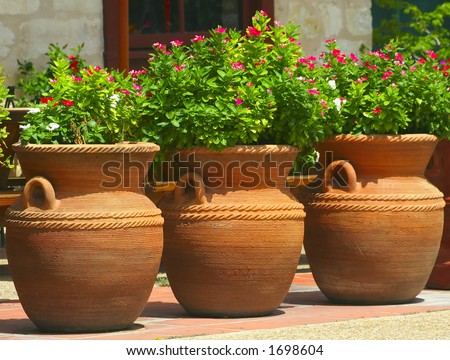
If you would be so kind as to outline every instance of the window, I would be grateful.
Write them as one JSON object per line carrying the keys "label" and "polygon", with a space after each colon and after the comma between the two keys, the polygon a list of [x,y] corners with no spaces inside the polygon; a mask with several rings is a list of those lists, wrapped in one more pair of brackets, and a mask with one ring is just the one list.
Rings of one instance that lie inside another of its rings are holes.
{"label": "window", "polygon": [[[229,27],[244,29],[251,23],[251,18],[258,9],[264,9],[273,19],[274,9],[274,0],[219,0],[215,1],[207,0],[128,0],[129,16],[129,62],[130,68],[136,68],[145,65],[153,43],[158,42],[167,44],[171,41],[176,39],[188,42],[196,35],[206,35],[208,30],[218,25]],[[103,0],[104,16],[105,66],[118,67],[119,37],[119,0]]]}

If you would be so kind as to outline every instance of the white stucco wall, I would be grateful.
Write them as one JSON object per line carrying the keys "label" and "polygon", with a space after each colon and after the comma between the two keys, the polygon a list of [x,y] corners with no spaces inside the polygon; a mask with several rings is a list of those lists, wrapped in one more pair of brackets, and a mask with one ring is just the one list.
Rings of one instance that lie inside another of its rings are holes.
{"label": "white stucco wall", "polygon": [[103,65],[103,37],[102,0],[0,0],[0,64],[4,69],[4,73],[7,77],[5,83],[9,85],[17,82],[17,60],[31,60],[37,68],[44,69],[48,58],[44,55],[47,51],[50,43],[62,45],[67,44],[69,49],[75,47],[79,44],[84,43],[83,57],[90,63]]}
{"label": "white stucco wall", "polygon": [[362,43],[370,49],[372,41],[372,29],[371,0],[275,0],[275,18],[284,25],[291,21],[296,24],[300,24],[302,33],[300,39],[306,55],[318,55],[324,48],[324,40],[332,38],[336,38],[337,42],[342,50],[346,52],[352,51],[357,53]]}
{"label": "white stucco wall", "polygon": [[[102,0],[0,0],[0,65],[4,67],[7,85],[14,84],[18,77],[17,60],[32,60],[37,68],[42,69],[46,66],[47,57],[43,54],[47,52],[49,43],[68,44],[69,50],[81,43],[85,44],[82,55],[91,64],[103,65],[103,33]],[[324,39],[335,37],[344,51],[357,52],[362,43],[370,48],[372,33],[371,0],[275,0],[275,19],[283,23],[290,21],[301,25],[302,34],[300,38],[306,55],[317,55],[323,48]]]}

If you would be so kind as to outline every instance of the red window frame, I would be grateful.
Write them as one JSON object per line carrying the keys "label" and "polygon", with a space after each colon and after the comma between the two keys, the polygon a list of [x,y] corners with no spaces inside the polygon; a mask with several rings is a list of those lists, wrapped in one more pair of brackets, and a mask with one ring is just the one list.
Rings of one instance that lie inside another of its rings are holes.
{"label": "red window frame", "polygon": [[[180,19],[180,32],[175,32],[159,34],[130,34],[128,39],[129,45],[129,68],[131,69],[140,67],[146,65],[149,52],[153,43],[158,42],[166,44],[173,40],[178,39],[187,42],[196,35],[207,35],[206,33],[196,32],[195,33],[183,31],[183,16]],[[119,28],[120,30],[119,4],[120,0],[103,0],[103,22],[104,44],[104,63],[106,67],[119,68]],[[242,29],[245,29],[251,23],[251,19],[257,10],[262,9],[266,11],[273,20],[274,16],[274,0],[242,0]],[[179,8],[183,10],[184,0],[177,0],[179,3]],[[180,13],[185,14],[181,10]]]}

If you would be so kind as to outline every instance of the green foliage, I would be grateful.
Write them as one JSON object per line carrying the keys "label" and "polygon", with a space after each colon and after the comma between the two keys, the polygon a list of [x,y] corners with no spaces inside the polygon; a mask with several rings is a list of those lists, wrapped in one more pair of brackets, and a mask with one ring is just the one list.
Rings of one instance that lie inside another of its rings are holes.
{"label": "green foliage", "polygon": [[54,78],[53,67],[56,61],[60,59],[65,59],[69,60],[72,72],[75,76],[79,74],[79,70],[85,67],[85,60],[80,55],[81,51],[83,50],[84,44],[80,44],[75,48],[71,49],[71,54],[67,54],[67,45],[61,46],[57,44],[49,44],[48,52],[44,55],[48,56],[47,68],[43,70],[38,70],[31,61],[27,60],[22,61],[18,60],[19,70],[20,76],[16,87],[20,92],[17,105],[20,106],[27,106],[40,103],[41,97],[48,92],[51,88],[49,81]]}
{"label": "green foliage", "polygon": [[299,35],[299,27],[292,24],[269,26],[270,20],[262,10],[253,17],[253,22],[244,35],[237,31],[220,27],[210,30],[210,37],[196,36],[189,46],[174,40],[170,49],[159,43],[154,44],[154,52],[150,57],[146,73],[137,78],[147,96],[143,111],[144,118],[143,127],[148,139],[159,144],[163,151],[198,146],[204,146],[217,150],[238,144],[287,143],[301,147],[307,146],[325,136],[325,129],[318,120],[321,116],[321,109],[317,99],[312,99],[308,91],[314,87],[313,83],[306,80],[313,72],[306,66],[299,66],[298,59],[302,57],[302,49],[294,39]]}
{"label": "green foliage", "polygon": [[135,140],[140,134],[139,126],[140,110],[139,99],[141,95],[137,89],[131,74],[123,74],[116,70],[107,70],[95,65],[79,70],[79,76],[73,75],[72,63],[65,59],[54,60],[52,71],[54,78],[50,82],[51,87],[46,98],[41,99],[42,103],[31,110],[26,116],[27,124],[23,125],[21,138],[24,143],[65,143],[69,144],[100,143],[115,143],[127,140]]}
{"label": "green foliage", "polygon": [[[9,119],[9,113],[4,106],[5,102],[9,95],[8,96],[9,91],[4,85],[4,76],[2,76],[4,68],[0,67],[0,141],[3,145],[5,144],[4,139],[6,139],[9,134],[4,126],[1,126],[4,121]],[[8,166],[8,159],[3,159],[3,150],[0,146],[0,166]]]}
{"label": "green foliage", "polygon": [[430,50],[425,51],[426,56],[417,60],[403,56],[398,48],[396,43],[392,42],[379,51],[363,53],[358,60],[354,54],[347,56],[340,51],[335,42],[331,41],[327,44],[328,50],[323,56],[324,64],[319,76],[329,81],[330,86],[322,89],[324,94],[328,94],[329,98],[335,98],[333,112],[326,111],[324,116],[334,118],[334,133],[369,134],[428,133],[446,138],[450,138],[450,83],[448,74],[450,67],[448,62],[438,60],[438,55]]}
{"label": "green foliage", "polygon": [[400,46],[404,48],[404,54],[409,56],[413,54],[420,56],[427,50],[434,50],[442,59],[446,59],[450,58],[450,32],[449,28],[450,20],[450,2],[444,2],[431,11],[421,11],[419,7],[413,4],[409,1],[395,0],[376,0],[376,4],[385,9],[390,9],[395,11],[393,16],[382,20],[380,26],[374,29],[374,44],[385,44],[394,38],[398,41]]}

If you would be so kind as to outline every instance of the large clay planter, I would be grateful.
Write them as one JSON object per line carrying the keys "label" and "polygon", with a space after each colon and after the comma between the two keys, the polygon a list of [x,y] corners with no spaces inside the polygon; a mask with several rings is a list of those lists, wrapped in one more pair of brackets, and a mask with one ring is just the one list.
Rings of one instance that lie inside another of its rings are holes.
{"label": "large clay planter", "polygon": [[142,143],[130,144],[112,145],[14,145],[15,150],[27,181],[22,196],[8,209],[6,222],[8,238],[6,242],[7,257],[13,280],[21,303],[28,316],[39,329],[48,332],[92,332],[124,329],[133,324],[146,305],[156,277],[161,258],[163,242],[163,221],[160,210],[144,195],[144,179],[147,169],[159,147],[153,144]]}
{"label": "large clay planter", "polygon": [[437,289],[450,289],[450,140],[441,140],[437,145],[425,174],[427,178],[431,182],[444,194],[446,205],[444,211],[444,230],[438,255],[434,268],[427,283],[427,287]]}
{"label": "large clay planter", "polygon": [[301,253],[304,228],[304,208],[290,193],[284,183],[298,151],[290,146],[237,146],[217,152],[199,148],[181,153],[181,157],[187,161],[178,168],[188,170],[181,178],[174,192],[163,198],[158,205],[162,210],[165,219],[163,261],[171,287],[177,299],[187,312],[197,316],[226,317],[258,316],[268,314],[278,307],[288,293]]}
{"label": "large clay planter", "polygon": [[315,188],[310,185],[312,193],[304,198],[307,215],[305,225],[305,251],[315,280],[321,291],[332,301],[344,303],[367,304],[388,304],[408,302],[415,298],[425,286],[436,259],[443,230],[443,208],[445,204],[441,192],[425,179],[424,170],[438,141],[433,135],[420,135],[376,136],[353,136],[349,135],[335,136],[319,145],[321,163],[325,162],[325,170]]}

